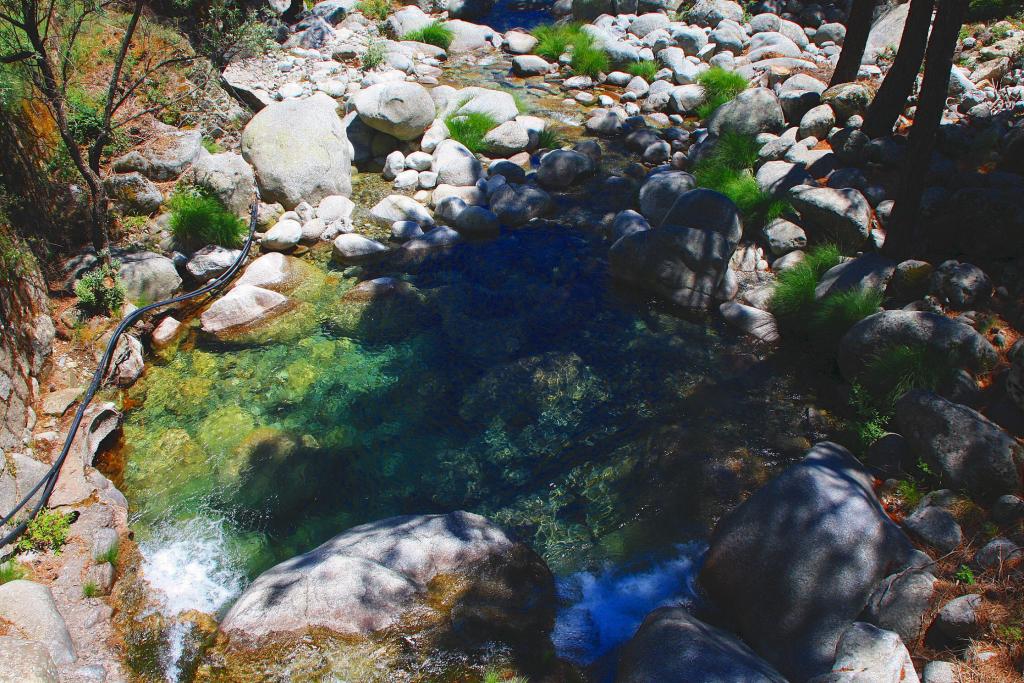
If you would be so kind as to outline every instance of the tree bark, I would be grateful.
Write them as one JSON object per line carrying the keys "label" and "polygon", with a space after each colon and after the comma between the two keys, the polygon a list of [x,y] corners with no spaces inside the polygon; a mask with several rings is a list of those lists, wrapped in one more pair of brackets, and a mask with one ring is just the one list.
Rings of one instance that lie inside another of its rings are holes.
{"label": "tree bark", "polygon": [[872,23],[873,13],[877,0],[853,0],[850,12],[846,22],[847,30],[838,62],[829,85],[833,86],[855,80],[860,67]]}
{"label": "tree bark", "polygon": [[907,99],[910,95],[924,56],[935,0],[911,0],[898,52],[885,78],[870,107],[862,129],[865,134],[872,138],[890,134],[897,119],[905,107]]}
{"label": "tree bark", "polygon": [[960,28],[966,16],[969,0],[938,0],[938,7],[927,47],[925,70],[914,121],[909,134],[908,152],[883,251],[890,258],[901,260],[908,257],[921,236],[919,232],[919,210],[931,157],[946,101],[953,57]]}

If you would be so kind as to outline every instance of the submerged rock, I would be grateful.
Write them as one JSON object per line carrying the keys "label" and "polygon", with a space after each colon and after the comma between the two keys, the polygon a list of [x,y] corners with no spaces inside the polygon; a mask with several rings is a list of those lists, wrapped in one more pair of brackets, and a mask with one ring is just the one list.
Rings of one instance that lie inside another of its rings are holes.
{"label": "submerged rock", "polygon": [[544,642],[554,623],[554,579],[541,559],[531,550],[511,538],[483,517],[462,511],[445,514],[395,517],[355,527],[309,552],[286,561],[259,575],[240,597],[220,624],[235,646],[253,645],[271,638],[295,638],[317,628],[352,638],[364,638],[392,628],[399,633],[415,619],[420,638],[426,628],[472,643],[495,639],[516,643]]}
{"label": "submerged rock", "polygon": [[212,304],[200,317],[202,329],[219,337],[227,336],[267,321],[285,311],[289,306],[289,299],[283,295],[276,292],[251,285],[244,284],[237,286]]}
{"label": "submerged rock", "polygon": [[871,477],[846,448],[827,442],[817,444],[802,461],[789,467],[723,519],[716,529],[699,579],[710,597],[736,625],[744,640],[788,677],[801,681],[830,671],[840,634],[857,619],[878,581],[905,565],[913,548],[907,538],[888,517],[875,496]]}
{"label": "submerged rock", "polygon": [[786,683],[784,678],[735,636],[698,620],[681,607],[662,607],[648,614],[634,636],[624,645],[620,658],[616,683],[645,683],[679,681],[731,681],[747,683]]}

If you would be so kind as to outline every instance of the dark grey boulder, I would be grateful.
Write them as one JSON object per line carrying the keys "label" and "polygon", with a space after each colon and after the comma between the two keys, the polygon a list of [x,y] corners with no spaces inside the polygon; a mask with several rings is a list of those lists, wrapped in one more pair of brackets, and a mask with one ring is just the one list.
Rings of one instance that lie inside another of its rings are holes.
{"label": "dark grey boulder", "polygon": [[1006,538],[996,538],[990,541],[976,552],[974,558],[974,564],[983,569],[997,569],[1005,564],[1019,562],[1024,556],[1024,549],[1018,544]]}
{"label": "dark grey boulder", "polygon": [[619,280],[650,292],[672,303],[687,308],[706,309],[713,301],[735,247],[721,232],[671,225],[667,225],[650,230],[635,232],[619,239],[609,251],[609,263],[611,274]]}
{"label": "dark grey boulder", "polygon": [[974,497],[983,500],[992,500],[1001,495],[1016,492],[1021,488],[1021,469],[1024,464],[1024,448],[995,424],[973,409],[947,400],[928,391],[914,390],[906,394],[897,402],[895,418],[899,431],[907,440],[913,454],[930,465],[946,485],[965,490]]}
{"label": "dark grey boulder", "polygon": [[841,189],[801,185],[791,189],[788,196],[794,207],[805,221],[802,223],[810,236],[820,241],[834,241],[849,247],[855,247],[864,242],[870,235],[871,217],[871,206],[860,191],[850,188]]}
{"label": "dark grey boulder", "polygon": [[978,611],[982,604],[982,596],[977,594],[969,594],[952,599],[943,606],[937,615],[934,625],[943,636],[954,642],[966,640],[979,634],[982,629],[979,619]]}
{"label": "dark grey boulder", "polygon": [[991,297],[993,287],[991,279],[981,269],[971,264],[950,260],[941,264],[932,275],[932,290],[940,297],[941,301],[957,311],[985,305]]}
{"label": "dark grey boulder", "polygon": [[660,213],[660,207],[649,214],[644,211],[643,188],[641,188],[641,210],[655,228],[664,225],[683,225],[692,228],[720,233],[732,246],[738,243],[744,232],[740,213],[736,205],[726,196],[713,190],[702,188],[693,189],[675,197],[664,213]]}
{"label": "dark grey boulder", "polygon": [[785,678],[735,636],[698,620],[681,607],[664,607],[649,613],[635,635],[623,648],[620,658],[616,683],[643,683],[679,681],[714,681],[718,683],[785,683]]}
{"label": "dark grey boulder", "polygon": [[958,547],[963,542],[963,535],[962,530],[951,513],[942,507],[930,506],[920,506],[910,515],[905,518],[903,524],[905,529],[914,537],[943,553],[947,553]]}
{"label": "dark grey boulder", "polygon": [[511,227],[518,227],[549,212],[552,207],[552,200],[550,195],[542,189],[527,185],[517,185],[507,184],[502,186],[490,196],[490,208],[498,217],[501,224]]}
{"label": "dark grey boulder", "polygon": [[644,182],[639,192],[640,211],[651,223],[655,227],[668,223],[685,224],[685,221],[671,221],[669,217],[675,215],[674,207],[677,200],[685,193],[695,188],[696,180],[691,174],[681,171],[660,171],[651,174]]}
{"label": "dark grey boulder", "polygon": [[870,598],[861,619],[884,629],[897,633],[904,642],[913,644],[921,633],[925,619],[935,594],[936,577],[924,569],[915,569],[901,572],[888,576],[877,585]]}
{"label": "dark grey boulder", "polygon": [[785,127],[785,117],[778,98],[772,90],[765,88],[751,88],[740,93],[732,100],[720,106],[712,115],[707,124],[710,133],[717,136],[725,132],[731,132],[743,135],[755,135],[766,132],[777,133]]}
{"label": "dark grey boulder", "polygon": [[874,494],[872,478],[845,447],[825,441],[814,446],[803,460],[789,467],[717,524],[699,579],[705,590],[750,646],[790,679],[802,680],[831,671],[840,634],[860,615],[878,581],[907,565],[913,548],[898,526],[888,518]]}
{"label": "dark grey boulder", "polygon": [[893,275],[896,263],[874,252],[867,253],[839,264],[824,273],[815,290],[815,298],[819,300],[830,295],[849,290],[874,290],[880,293],[884,291]]}
{"label": "dark grey boulder", "polygon": [[840,343],[838,361],[843,375],[849,382],[859,379],[868,361],[887,347],[902,345],[926,347],[939,357],[945,358],[952,367],[966,369],[976,373],[989,369],[995,365],[997,358],[995,350],[985,338],[970,327],[935,313],[920,311],[888,310],[871,315],[854,325],[844,336]]}

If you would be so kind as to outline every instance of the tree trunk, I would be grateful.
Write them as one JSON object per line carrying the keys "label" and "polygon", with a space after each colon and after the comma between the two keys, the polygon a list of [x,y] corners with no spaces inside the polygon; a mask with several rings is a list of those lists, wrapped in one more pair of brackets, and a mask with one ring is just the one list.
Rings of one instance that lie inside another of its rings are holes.
{"label": "tree trunk", "polygon": [[918,215],[927,172],[946,101],[953,57],[960,28],[966,15],[969,0],[938,0],[938,7],[927,47],[925,70],[914,121],[909,136],[908,151],[900,188],[897,195],[883,252],[891,258],[901,260],[908,257],[918,239]]}
{"label": "tree trunk", "polygon": [[833,86],[843,83],[854,81],[860,68],[863,55],[872,24],[874,8],[878,0],[853,0],[850,12],[846,22],[847,30],[838,62],[829,85]]}
{"label": "tree trunk", "polygon": [[890,134],[898,117],[905,107],[907,99],[910,95],[924,56],[935,0],[911,0],[899,50],[885,78],[870,107],[862,129],[865,134],[872,138]]}

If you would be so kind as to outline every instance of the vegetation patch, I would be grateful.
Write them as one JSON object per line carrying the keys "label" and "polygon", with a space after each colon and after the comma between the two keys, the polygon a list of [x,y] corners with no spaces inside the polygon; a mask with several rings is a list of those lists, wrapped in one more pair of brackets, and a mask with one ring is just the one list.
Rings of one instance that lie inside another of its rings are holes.
{"label": "vegetation patch", "polygon": [[391,10],[391,6],[389,0],[360,0],[357,5],[357,10],[369,18],[378,21],[382,21],[387,18]]}
{"label": "vegetation patch", "polygon": [[610,67],[610,61],[607,53],[601,48],[596,46],[592,37],[582,31],[573,45],[570,67],[575,74],[589,76],[596,79],[600,74],[608,71]]}
{"label": "vegetation patch", "polygon": [[449,132],[450,137],[462,144],[473,153],[485,151],[487,146],[484,140],[484,136],[499,124],[491,115],[481,112],[469,112],[461,114],[454,113],[445,118],[444,122]]}
{"label": "vegetation patch", "polygon": [[882,397],[886,406],[892,406],[907,392],[914,389],[926,389],[934,391],[951,379],[956,371],[944,356],[923,345],[894,345],[879,350],[868,363],[865,369],[864,379],[868,386],[880,388],[885,392]]}
{"label": "vegetation patch", "polygon": [[170,228],[173,235],[181,244],[193,247],[200,247],[212,244],[227,247],[236,247],[241,244],[246,233],[247,227],[244,221],[227,209],[219,199],[194,188],[179,188],[168,202],[170,213]]}
{"label": "vegetation patch", "polygon": [[808,319],[815,304],[814,292],[820,278],[827,270],[842,262],[842,256],[837,246],[829,244],[816,247],[808,251],[803,261],[779,274],[769,307],[784,327],[798,326],[801,320]]}
{"label": "vegetation patch", "polygon": [[71,521],[68,516],[54,510],[44,509],[27,523],[26,530],[17,543],[17,549],[24,552],[52,550],[55,555],[59,555],[67,540],[69,526]]}
{"label": "vegetation patch", "polygon": [[722,105],[731,100],[748,87],[748,82],[739,74],[732,71],[728,71],[720,67],[713,67],[699,75],[697,83],[703,88],[704,100],[697,110],[698,116],[702,119],[707,119]]}
{"label": "vegetation patch", "polygon": [[572,23],[568,24],[549,24],[537,26],[533,29],[532,34],[538,42],[534,49],[534,53],[550,61],[557,61],[561,55],[566,53],[570,46],[574,46],[585,35],[580,24]]}
{"label": "vegetation patch", "polygon": [[25,578],[28,573],[25,567],[13,560],[0,563],[0,585],[4,584],[8,582]]}
{"label": "vegetation patch", "polygon": [[538,133],[537,137],[538,143],[537,145],[539,149],[559,149],[565,144],[565,140],[558,131],[548,126]]}
{"label": "vegetation patch", "polygon": [[419,42],[436,46],[441,48],[447,50],[454,39],[454,35],[453,31],[440,22],[436,20],[421,28],[404,34],[401,38],[403,40]]}
{"label": "vegetation patch", "polygon": [[382,41],[376,40],[371,40],[368,44],[366,49],[360,57],[361,65],[367,69],[374,69],[383,64],[386,57],[385,45]]}
{"label": "vegetation patch", "polygon": [[754,177],[753,168],[757,160],[758,147],[753,137],[727,132],[718,138],[712,151],[694,167],[693,174],[699,186],[717,191],[728,197],[737,205],[747,222],[757,225],[762,225],[781,216],[789,207],[789,203],[761,190]]}
{"label": "vegetation patch", "polygon": [[655,62],[648,60],[640,60],[630,64],[627,69],[628,73],[634,76],[638,76],[649,82],[653,80],[655,75],[659,71],[659,67]]}
{"label": "vegetation patch", "polygon": [[84,274],[74,285],[74,291],[78,300],[77,304],[80,309],[90,314],[110,315],[119,311],[124,303],[126,295],[125,289],[118,275],[120,264],[117,260],[112,260]]}

